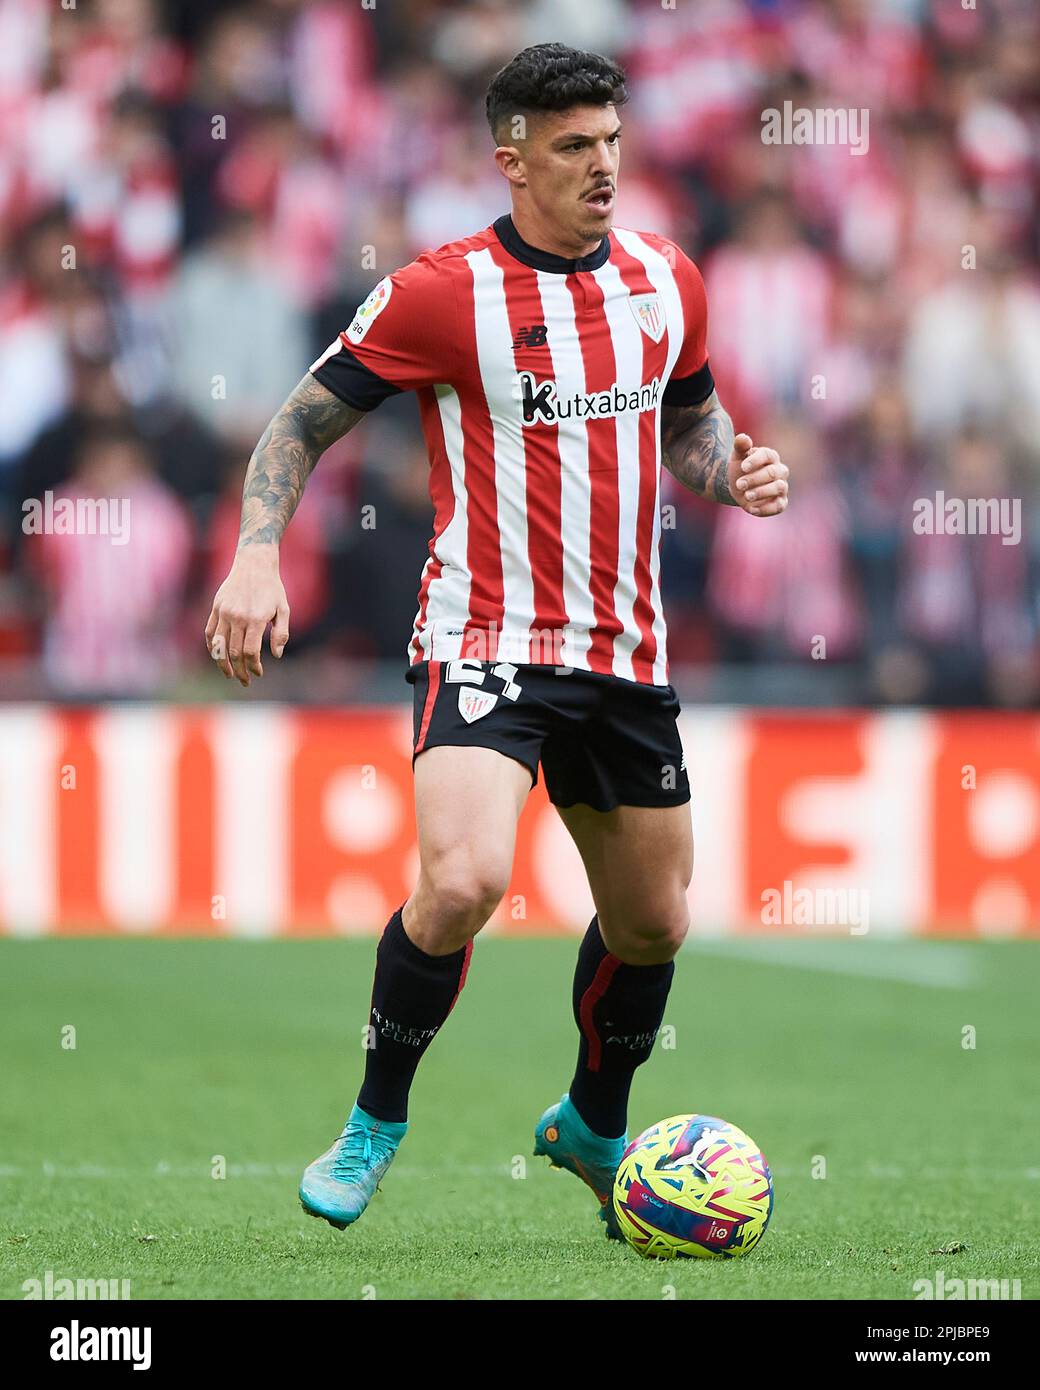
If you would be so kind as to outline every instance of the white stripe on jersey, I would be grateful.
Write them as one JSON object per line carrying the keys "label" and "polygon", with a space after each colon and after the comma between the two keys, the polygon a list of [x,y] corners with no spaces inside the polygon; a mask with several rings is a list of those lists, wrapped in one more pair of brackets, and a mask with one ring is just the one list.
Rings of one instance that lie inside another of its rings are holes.
{"label": "white stripe on jersey", "polygon": [[667,649],[667,630],[660,584],[660,553],[662,520],[661,515],[661,454],[660,429],[655,434],[656,448],[654,511],[649,569],[651,581],[651,602],[653,610],[652,630],[656,643],[653,677],[655,683],[666,683],[668,676]]}
{"label": "white stripe on jersey", "polygon": [[[438,660],[457,655],[460,644],[455,643],[447,653],[434,651],[438,618],[443,623],[452,619],[460,630],[464,621],[459,615],[468,613],[471,579],[467,556],[468,528],[468,498],[465,483],[463,437],[459,397],[453,388],[438,386],[436,392],[446,452],[450,466],[455,505],[452,517],[435,543],[435,552],[442,565],[441,574],[432,580],[428,592],[425,624],[418,640],[425,657]],[[422,611],[420,607],[413,630],[413,643],[417,635]]]}
{"label": "white stripe on jersey", "polygon": [[[563,598],[569,625],[560,650],[563,664],[585,667],[596,617],[591,590],[591,486],[588,469],[589,455],[588,427],[571,417],[558,422],[558,444],[561,472],[561,506]],[[537,272],[537,280],[548,337],[548,346],[561,396],[586,392],[587,386],[573,299],[563,276]],[[572,627],[584,629],[576,633],[569,632]]]}
{"label": "white stripe on jersey", "polygon": [[622,229],[614,229],[613,233],[621,246],[633,257],[643,263],[649,280],[656,292],[660,295],[668,326],[669,341],[664,378],[665,382],[670,378],[683,343],[686,328],[681,298],[673,271],[666,258],[636,233]]}
{"label": "white stripe on jersey", "polygon": [[[510,420],[494,409],[489,412],[493,438],[498,528],[503,559],[510,555],[523,559],[513,566],[503,563],[503,622],[498,644],[508,660],[530,659],[530,634],[535,615],[533,575],[529,564],[525,454],[525,442],[518,410]],[[516,398],[517,374],[502,270],[487,249],[469,252],[465,258],[473,274],[474,320],[478,367],[488,402]],[[520,650],[522,658],[510,654]]]}
{"label": "white stripe on jersey", "polygon": [[[619,513],[618,528],[618,575],[613,597],[614,608],[623,630],[615,636],[613,667],[614,675],[630,680],[636,680],[632,657],[642,638],[634,614],[634,605],[638,592],[635,574],[640,473],[639,452],[640,411],[629,411],[615,416]],[[604,310],[612,341],[619,381],[642,382],[643,336],[629,305],[630,295],[616,266],[610,260],[592,273],[604,294]]]}
{"label": "white stripe on jersey", "polygon": [[[423,587],[426,582],[428,572],[435,562],[431,554],[424,565],[420,576],[419,603],[413,623],[412,633],[408,649],[409,662],[429,657],[429,635],[432,630],[427,620],[420,635],[420,625],[423,621]],[[427,593],[426,600],[428,614],[429,597]]]}
{"label": "white stripe on jersey", "polygon": [[[665,257],[636,234],[627,230],[615,231],[615,236],[625,250],[644,265],[648,279],[660,297],[669,328],[669,342],[664,380],[670,379],[685,335],[686,328],[681,299],[672,269]],[[656,640],[656,655],[653,670],[655,683],[664,683],[667,679],[666,645],[667,635],[660,584],[661,511],[660,492],[661,450],[660,415],[658,411],[658,426],[655,434],[657,487],[655,496],[650,568],[652,585],[651,600],[654,616],[652,629]]]}

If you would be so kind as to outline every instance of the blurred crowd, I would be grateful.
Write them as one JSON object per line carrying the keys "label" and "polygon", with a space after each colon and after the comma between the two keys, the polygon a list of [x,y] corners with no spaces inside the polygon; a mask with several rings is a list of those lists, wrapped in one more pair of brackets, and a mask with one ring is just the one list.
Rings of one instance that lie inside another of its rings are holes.
{"label": "blurred crowd", "polygon": [[[0,0],[0,687],[17,693],[27,672],[42,672],[46,693],[71,698],[175,692],[208,671],[201,627],[234,552],[244,465],[269,416],[379,278],[428,248],[483,228],[509,206],[482,113],[487,79],[522,46],[551,39],[612,54],[630,74],[616,223],[671,235],[700,263],[707,283],[712,370],[737,427],[780,449],[793,471],[793,505],[782,521],[762,523],[698,501],[667,479],[664,572],[672,664],[802,667],[806,691],[822,664],[843,665],[857,701],[1029,705],[1040,691],[1040,293],[1037,203],[1040,138],[1040,8],[1028,0],[558,0],[252,0],[232,5],[174,0]],[[294,629],[287,660],[353,668],[403,659],[432,517],[415,400],[392,400],[318,465],[282,549]],[[852,107],[869,112],[869,146],[764,144],[762,111]],[[129,497],[129,536],[25,534],[25,500]],[[1021,536],[922,534],[913,524],[915,500],[1013,498],[1021,507]]]}

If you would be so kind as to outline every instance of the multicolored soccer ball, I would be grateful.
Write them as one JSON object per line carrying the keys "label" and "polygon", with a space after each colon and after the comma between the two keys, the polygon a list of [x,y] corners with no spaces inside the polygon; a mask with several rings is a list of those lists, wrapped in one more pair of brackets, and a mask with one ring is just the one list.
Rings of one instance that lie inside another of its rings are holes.
{"label": "multicolored soccer ball", "polygon": [[653,1258],[730,1258],[749,1253],[761,1239],[773,1210],[773,1186],[770,1170],[757,1145],[742,1130],[716,1117],[688,1114],[668,1118],[648,1128],[627,1146],[615,1177],[613,1208],[625,1238],[641,1256]]}

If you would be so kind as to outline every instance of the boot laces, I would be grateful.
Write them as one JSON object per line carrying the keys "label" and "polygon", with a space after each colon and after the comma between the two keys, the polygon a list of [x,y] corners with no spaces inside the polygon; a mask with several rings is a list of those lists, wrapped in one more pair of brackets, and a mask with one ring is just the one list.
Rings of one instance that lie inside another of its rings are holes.
{"label": "boot laces", "polygon": [[347,1125],[340,1137],[331,1167],[334,1175],[341,1179],[350,1178],[370,1169],[386,1157],[392,1146],[385,1143],[373,1143],[373,1134],[365,1125],[354,1122]]}

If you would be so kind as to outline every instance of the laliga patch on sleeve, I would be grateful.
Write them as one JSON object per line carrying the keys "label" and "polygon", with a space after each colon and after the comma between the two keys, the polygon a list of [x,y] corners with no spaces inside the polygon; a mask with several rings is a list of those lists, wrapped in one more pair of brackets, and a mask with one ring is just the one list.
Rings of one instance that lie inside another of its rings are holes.
{"label": "laliga patch on sleeve", "polygon": [[389,301],[392,289],[390,277],[384,277],[374,288],[360,306],[346,332],[346,336],[349,341],[356,344],[363,340],[373,322]]}

